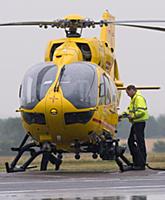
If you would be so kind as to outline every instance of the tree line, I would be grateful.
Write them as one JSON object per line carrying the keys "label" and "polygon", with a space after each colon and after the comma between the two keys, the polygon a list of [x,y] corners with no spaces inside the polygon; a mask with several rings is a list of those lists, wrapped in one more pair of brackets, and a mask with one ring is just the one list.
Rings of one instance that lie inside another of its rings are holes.
{"label": "tree line", "polygon": [[[148,138],[160,138],[165,137],[165,115],[161,115],[157,118],[156,118],[152,116],[150,116],[150,117],[146,124],[145,133],[145,137]],[[119,123],[118,128],[118,137],[121,138],[128,138],[129,132],[130,132],[130,128],[131,124],[126,119],[124,120],[123,121]]]}
{"label": "tree line", "polygon": [[11,155],[12,153],[10,149],[11,147],[15,147],[18,146],[22,139],[23,139],[25,132],[23,128],[21,123],[21,119],[19,118],[10,118],[6,119],[0,119],[0,155]]}
{"label": "tree line", "polygon": [[[10,118],[6,119],[0,119],[0,155],[11,155],[12,153],[10,149],[12,147],[16,147],[19,145],[25,134],[25,131],[22,126],[21,119],[19,118]],[[146,128],[146,137],[149,138],[160,138],[165,137],[165,115],[162,115],[157,118],[151,116],[147,123]],[[117,137],[120,138],[128,138],[130,127],[130,125],[128,121],[126,120],[121,121],[118,126],[118,130]]]}

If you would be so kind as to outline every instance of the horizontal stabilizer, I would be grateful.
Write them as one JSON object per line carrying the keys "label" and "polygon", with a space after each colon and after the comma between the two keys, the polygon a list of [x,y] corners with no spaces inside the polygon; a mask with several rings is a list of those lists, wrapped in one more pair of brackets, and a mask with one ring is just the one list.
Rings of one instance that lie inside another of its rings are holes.
{"label": "horizontal stabilizer", "polygon": [[[160,89],[160,86],[136,86],[136,89],[141,90],[155,90]],[[121,87],[117,87],[118,90],[126,90],[127,87],[125,86]]]}

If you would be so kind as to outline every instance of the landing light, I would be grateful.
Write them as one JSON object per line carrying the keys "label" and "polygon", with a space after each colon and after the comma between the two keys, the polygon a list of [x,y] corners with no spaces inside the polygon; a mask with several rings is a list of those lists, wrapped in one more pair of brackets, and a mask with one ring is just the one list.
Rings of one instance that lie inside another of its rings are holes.
{"label": "landing light", "polygon": [[53,108],[50,110],[51,115],[57,115],[58,111],[57,113],[57,109]]}

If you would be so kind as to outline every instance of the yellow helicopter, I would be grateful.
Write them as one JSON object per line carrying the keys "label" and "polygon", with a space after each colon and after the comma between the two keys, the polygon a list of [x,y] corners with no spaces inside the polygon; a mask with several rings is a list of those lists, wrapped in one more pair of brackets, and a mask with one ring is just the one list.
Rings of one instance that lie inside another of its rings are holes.
{"label": "yellow helicopter", "polygon": [[[42,155],[40,170],[46,170],[49,162],[55,165],[57,171],[62,163],[63,153],[75,153],[75,159],[80,159],[80,153],[90,152],[95,160],[99,155],[102,160],[115,160],[122,172],[123,164],[130,165],[130,163],[124,155],[125,148],[120,146],[116,137],[118,120],[118,109],[120,100],[121,90],[125,88],[120,78],[117,62],[114,54],[115,46],[115,25],[126,26],[164,31],[164,29],[160,27],[143,26],[129,23],[136,22],[152,22],[154,21],[115,21],[115,18],[107,11],[105,11],[101,20],[97,22],[78,15],[71,15],[67,16],[63,19],[50,22],[21,22],[0,24],[0,26],[36,26],[47,28],[48,26],[65,29],[66,38],[59,39],[50,41],[47,47],[45,57],[45,62],[32,66],[26,73],[21,84],[19,93],[20,103],[20,108],[16,111],[21,113],[22,124],[26,131],[26,135],[18,148],[11,149],[18,152],[15,158],[10,164],[6,162],[6,168],[7,172],[11,172],[24,171],[29,168],[31,163],[37,156]],[[95,28],[98,24],[100,27],[100,39],[95,38],[81,38],[83,28]],[[25,152],[29,152],[29,158],[18,169],[17,164],[22,156]],[[156,89],[156,87],[151,88],[139,87],[139,89]],[[153,22],[165,22],[159,20]]]}

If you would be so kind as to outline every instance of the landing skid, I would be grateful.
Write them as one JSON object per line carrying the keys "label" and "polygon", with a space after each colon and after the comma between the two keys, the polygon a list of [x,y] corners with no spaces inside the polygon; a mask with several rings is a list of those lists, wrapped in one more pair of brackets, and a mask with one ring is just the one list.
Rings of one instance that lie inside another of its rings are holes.
{"label": "landing skid", "polygon": [[[33,142],[26,144],[30,136],[27,134],[26,134],[22,142],[18,148],[11,148],[12,151],[17,151],[17,154],[13,161],[12,161],[10,165],[7,161],[5,164],[6,168],[6,170],[8,173],[15,172],[22,172],[26,170],[26,169],[35,168],[38,166],[30,166],[30,165],[33,161],[35,159],[40,155],[42,156],[42,158],[40,166],[40,170],[43,171],[47,170],[48,163],[50,162],[55,165],[55,170],[58,170],[62,162],[62,158],[60,153],[58,154],[58,158],[56,155],[57,153],[53,147],[47,148],[51,145],[48,144],[47,146],[42,146]],[[24,164],[18,167],[17,164],[24,153],[25,153],[28,152],[30,153],[30,157],[24,162]]]}
{"label": "landing skid", "polygon": [[99,155],[102,160],[115,160],[121,172],[127,171],[132,168],[132,163],[126,158],[124,154],[126,149],[126,147],[119,146],[119,139],[106,139],[103,141],[98,141],[98,142],[94,144],[90,143],[80,143],[76,140],[73,147],[75,148],[75,159],[80,159],[80,153],[82,152],[86,152],[93,153],[92,157],[94,158],[92,159],[97,159]]}
{"label": "landing skid", "polygon": [[[40,170],[43,171],[47,170],[47,167],[49,162],[55,166],[55,170],[59,170],[60,166],[62,162],[62,151],[57,151],[55,146],[54,145],[50,143],[38,144],[35,142],[27,142],[30,136],[27,134],[18,148],[11,148],[12,151],[17,151],[17,155],[11,163],[10,165],[7,161],[7,163],[5,163],[7,173],[16,172],[22,172],[27,170],[25,169],[35,168],[38,166],[30,166],[34,159],[41,155],[42,157],[40,165]],[[98,141],[98,142],[94,144],[90,143],[81,143],[77,140],[75,140],[75,142],[73,146],[72,146],[75,153],[75,159],[80,159],[80,153],[85,152],[93,153],[92,157],[96,160],[99,155],[102,160],[115,160],[121,172],[125,171],[130,167],[131,169],[132,165],[128,159],[124,156],[124,153],[126,148],[124,147],[119,146],[119,140],[109,139],[107,139],[103,141]],[[29,152],[30,156],[22,165],[18,167],[18,163],[25,152]]]}

